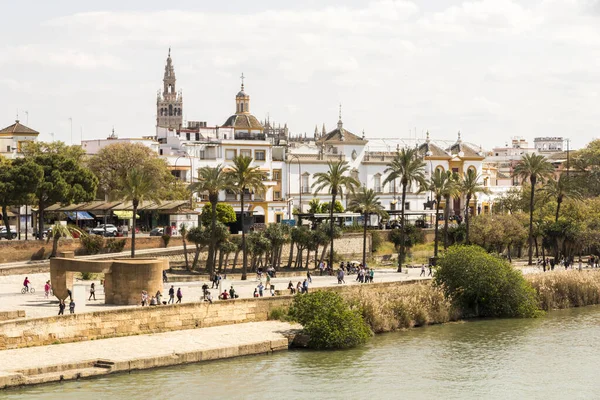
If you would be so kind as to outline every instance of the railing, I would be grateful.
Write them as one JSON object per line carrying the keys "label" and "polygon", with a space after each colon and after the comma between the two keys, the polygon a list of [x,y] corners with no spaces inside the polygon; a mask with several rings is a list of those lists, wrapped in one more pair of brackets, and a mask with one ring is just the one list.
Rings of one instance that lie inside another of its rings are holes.
{"label": "railing", "polygon": [[382,187],[380,186],[375,186],[374,189],[375,192],[378,193],[382,193],[383,191],[382,192]]}
{"label": "railing", "polygon": [[368,161],[374,162],[378,161],[379,162],[384,162],[393,160],[394,156],[395,156],[394,153],[388,152],[373,152],[367,151],[364,156],[363,161],[370,162]]}
{"label": "railing", "polygon": [[[296,158],[302,161],[306,160],[309,161],[343,161],[346,157],[342,154],[294,154],[291,158],[292,160]],[[288,156],[288,163],[290,160],[290,156]]]}
{"label": "railing", "polygon": [[237,200],[237,195],[235,194],[231,194],[227,193],[226,196],[226,201],[233,201]]}
{"label": "railing", "polygon": [[263,134],[251,133],[239,132],[234,134],[234,139],[239,140],[265,140],[265,135]]}
{"label": "railing", "polygon": [[302,186],[301,191],[303,194],[310,193],[311,193],[310,186]]}

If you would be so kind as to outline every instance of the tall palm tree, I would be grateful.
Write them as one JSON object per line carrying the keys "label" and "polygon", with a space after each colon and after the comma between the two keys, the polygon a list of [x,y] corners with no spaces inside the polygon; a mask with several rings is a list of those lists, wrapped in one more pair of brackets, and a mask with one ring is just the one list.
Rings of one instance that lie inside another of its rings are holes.
{"label": "tall palm tree", "polygon": [[363,230],[363,252],[362,261],[363,265],[366,265],[366,249],[367,227],[368,219],[373,213],[384,218],[387,214],[381,204],[379,197],[376,194],[373,189],[367,189],[363,187],[357,192],[353,192],[349,200],[348,209],[353,210],[351,211],[362,213],[364,221]]}
{"label": "tall palm tree", "polygon": [[401,208],[400,244],[398,258],[398,272],[402,272],[402,263],[404,258],[405,248],[404,238],[405,230],[405,202],[407,189],[409,185],[417,184],[417,193],[427,186],[425,178],[425,164],[423,160],[418,154],[417,149],[408,149],[404,148],[399,150],[392,161],[388,163],[384,173],[389,173],[383,184],[399,179],[402,187]]}
{"label": "tall palm tree", "polygon": [[484,186],[480,184],[481,176],[473,169],[467,169],[459,185],[460,192],[465,196],[466,200],[465,213],[466,235],[466,243],[469,244],[470,212],[470,202],[472,198],[476,198],[478,193],[489,193],[489,190]]}
{"label": "tall palm tree", "polygon": [[131,258],[135,258],[136,221],[137,217],[137,212],[139,205],[148,200],[160,203],[159,192],[163,189],[161,186],[161,180],[147,171],[138,167],[134,167],[127,172],[126,176],[122,179],[121,188],[116,194],[118,198],[132,203],[133,214],[132,225],[131,250]]}
{"label": "tall palm tree", "polygon": [[542,189],[548,196],[556,200],[557,204],[555,216],[555,222],[558,222],[561,205],[565,198],[570,198],[576,200],[580,200],[583,196],[581,191],[575,183],[575,180],[571,178],[564,173],[562,173],[558,179],[550,178],[548,180]]}
{"label": "tall palm tree", "polygon": [[320,191],[326,188],[332,197],[331,206],[329,207],[330,217],[330,243],[329,266],[333,267],[334,239],[334,223],[333,214],[337,196],[343,197],[344,189],[351,190],[361,184],[358,181],[352,177],[347,175],[350,168],[346,161],[330,162],[328,164],[328,172],[319,172],[314,174],[316,181],[312,184],[312,188],[315,189],[315,195]]}
{"label": "tall palm tree", "polygon": [[[210,167],[206,166],[198,169],[198,175],[197,182],[191,184],[189,188],[191,192],[199,192],[208,193],[208,198],[211,205],[211,232],[215,233],[217,218],[217,207],[220,192],[232,188],[231,177],[225,171],[223,166],[220,164],[215,167]],[[215,269],[214,256],[216,251],[217,241],[216,235],[212,234],[209,246],[207,266],[211,279],[214,277]]]}
{"label": "tall palm tree", "polygon": [[244,203],[244,196],[246,191],[261,193],[265,191],[263,180],[266,179],[266,174],[257,167],[251,166],[252,158],[247,156],[240,156],[234,158],[233,163],[233,167],[226,171],[232,186],[235,191],[240,194],[241,200],[241,213],[242,235],[242,242],[241,244],[243,257],[242,274],[242,280],[247,280],[247,256],[245,230]]}
{"label": "tall palm tree", "polygon": [[444,249],[447,249],[448,245],[448,230],[449,220],[450,204],[450,200],[456,198],[460,195],[459,184],[459,179],[458,174],[450,171],[447,171],[448,180],[445,188],[444,195],[445,202],[444,215]]}
{"label": "tall palm tree", "polygon": [[529,181],[531,185],[530,204],[529,233],[528,246],[529,244],[528,255],[528,264],[532,266],[533,252],[533,223],[534,203],[535,187],[538,181],[542,181],[549,176],[550,176],[554,169],[544,156],[536,154],[525,154],[514,168],[513,175]]}
{"label": "tall palm tree", "polygon": [[428,190],[432,192],[436,203],[435,224],[434,249],[434,257],[438,257],[439,238],[438,235],[439,231],[438,216],[441,204],[441,202],[445,195],[450,180],[449,173],[444,171],[440,169],[436,169],[432,175],[429,183]]}

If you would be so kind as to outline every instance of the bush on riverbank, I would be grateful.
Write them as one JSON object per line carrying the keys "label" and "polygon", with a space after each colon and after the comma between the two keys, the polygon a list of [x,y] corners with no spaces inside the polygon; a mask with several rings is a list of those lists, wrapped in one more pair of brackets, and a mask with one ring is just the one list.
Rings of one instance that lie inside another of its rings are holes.
{"label": "bush on riverbank", "polygon": [[317,291],[309,294],[296,296],[289,310],[289,317],[303,326],[303,333],[309,336],[308,346],[315,349],[342,349],[354,347],[365,343],[371,335],[371,331],[358,310],[352,309],[349,305],[339,294],[328,291]]}
{"label": "bush on riverbank", "polygon": [[532,287],[524,278],[521,272],[513,268],[508,262],[488,253],[479,246],[451,246],[438,261],[434,279],[434,283],[443,289],[447,297],[452,299],[453,303],[462,310],[462,317],[534,317],[538,312],[536,294]]}
{"label": "bush on riverbank", "polygon": [[558,271],[539,274],[532,274],[526,277],[537,293],[539,308],[543,310],[559,309],[591,305],[600,304],[600,271]]}

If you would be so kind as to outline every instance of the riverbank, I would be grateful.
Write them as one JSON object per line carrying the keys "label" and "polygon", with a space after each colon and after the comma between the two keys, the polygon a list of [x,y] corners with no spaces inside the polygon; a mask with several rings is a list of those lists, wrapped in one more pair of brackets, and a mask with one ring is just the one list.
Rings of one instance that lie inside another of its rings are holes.
{"label": "riverbank", "polygon": [[146,335],[141,335],[73,343],[0,351],[0,388],[4,388],[86,378],[110,374],[229,358],[248,355],[265,354],[288,349],[289,341],[300,327],[286,322],[267,321]]}

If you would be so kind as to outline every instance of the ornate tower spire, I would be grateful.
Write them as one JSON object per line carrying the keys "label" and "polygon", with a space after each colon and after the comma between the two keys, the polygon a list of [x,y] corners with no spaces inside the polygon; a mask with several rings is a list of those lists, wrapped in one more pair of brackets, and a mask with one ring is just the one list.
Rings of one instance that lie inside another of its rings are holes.
{"label": "ornate tower spire", "polygon": [[426,133],[426,143],[430,143],[430,134],[428,130]]}
{"label": "ornate tower spire", "polygon": [[323,137],[325,137],[327,133],[326,130],[325,125],[323,122],[322,129],[321,133]]}
{"label": "ornate tower spire", "polygon": [[314,137],[315,141],[317,139],[319,134],[317,125],[315,125]]}
{"label": "ornate tower spire", "polygon": [[250,112],[249,108],[250,98],[245,92],[244,87],[244,81],[245,77],[242,72],[240,79],[241,79],[241,89],[236,96],[236,114],[249,114]]}
{"label": "ornate tower spire", "polygon": [[338,125],[338,129],[342,129],[343,125],[342,118],[342,106],[340,102],[339,107],[339,117],[337,125]]}
{"label": "ornate tower spire", "polygon": [[176,78],[171,56],[171,48],[169,47],[163,79],[163,86],[162,97],[159,92],[157,99],[157,126],[172,129],[177,129],[181,127],[182,123],[182,95],[181,91],[177,92],[176,87]]}
{"label": "ornate tower spire", "polygon": [[461,133],[462,132],[458,131],[458,136],[457,143],[462,143],[461,137]]}

